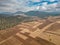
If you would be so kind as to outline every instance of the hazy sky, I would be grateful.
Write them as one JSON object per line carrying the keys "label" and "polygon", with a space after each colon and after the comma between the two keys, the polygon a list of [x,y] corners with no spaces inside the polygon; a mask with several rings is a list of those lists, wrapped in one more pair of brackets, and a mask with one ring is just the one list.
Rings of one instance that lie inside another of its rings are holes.
{"label": "hazy sky", "polygon": [[52,12],[53,11],[60,11],[60,0],[0,0],[0,12],[14,12],[21,11],[25,12],[34,10],[35,12],[35,10],[42,11]]}

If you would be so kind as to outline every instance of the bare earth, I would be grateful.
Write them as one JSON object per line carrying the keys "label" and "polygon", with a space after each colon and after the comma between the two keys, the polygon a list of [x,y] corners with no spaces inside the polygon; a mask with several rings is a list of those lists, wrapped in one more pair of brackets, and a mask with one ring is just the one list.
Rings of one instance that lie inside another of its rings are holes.
{"label": "bare earth", "polygon": [[[60,19],[56,19],[57,17],[53,19],[50,19],[50,18],[47,19],[46,20],[42,20],[42,21],[40,20],[39,21],[26,22],[26,23],[22,23],[18,25],[9,29],[6,29],[6,30],[0,30],[0,45],[60,45]],[[41,22],[40,21],[41,21]]]}

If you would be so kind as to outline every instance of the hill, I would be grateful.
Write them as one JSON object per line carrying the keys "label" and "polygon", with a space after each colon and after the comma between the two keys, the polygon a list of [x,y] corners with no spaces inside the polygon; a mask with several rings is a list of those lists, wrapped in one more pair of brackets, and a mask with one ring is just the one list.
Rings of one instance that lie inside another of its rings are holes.
{"label": "hill", "polygon": [[37,11],[28,11],[30,12],[26,12],[25,14],[31,16],[37,16],[41,18],[47,17],[50,16],[59,16],[60,14],[60,12],[49,12]]}

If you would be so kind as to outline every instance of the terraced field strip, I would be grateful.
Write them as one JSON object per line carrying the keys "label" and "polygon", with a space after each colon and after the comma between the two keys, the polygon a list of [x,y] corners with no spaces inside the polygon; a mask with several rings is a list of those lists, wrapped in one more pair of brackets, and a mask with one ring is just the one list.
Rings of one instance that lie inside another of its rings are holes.
{"label": "terraced field strip", "polygon": [[55,35],[60,36],[60,34],[58,32],[54,32],[48,31],[44,33],[49,33]]}
{"label": "terraced field strip", "polygon": [[37,28],[38,26],[43,24],[44,23],[39,23],[34,26],[33,27],[33,28]]}
{"label": "terraced field strip", "polygon": [[24,33],[28,32],[26,33],[31,33],[33,32],[28,29],[26,29],[22,28],[22,31],[19,32]]}
{"label": "terraced field strip", "polygon": [[26,39],[28,40],[24,40],[27,41],[27,44],[29,41],[30,45],[55,45],[55,44],[46,40],[39,37],[40,38],[35,37],[37,38],[34,38],[30,36],[29,35],[29,34],[24,33],[20,33],[30,38]]}
{"label": "terraced field strip", "polygon": [[52,23],[53,22],[47,21],[45,22],[39,26],[37,27],[40,29],[42,29],[46,26]]}
{"label": "terraced field strip", "polygon": [[14,36],[10,36],[12,37],[9,37],[6,39],[0,42],[0,44],[1,44],[12,38]]}
{"label": "terraced field strip", "polygon": [[60,21],[55,21],[58,23],[60,23]]}
{"label": "terraced field strip", "polygon": [[38,36],[45,31],[47,31],[45,30],[54,24],[55,23],[52,23],[46,26],[42,29],[40,30],[39,28],[35,31],[30,34],[30,36],[34,38]]}
{"label": "terraced field strip", "polygon": [[37,24],[31,28],[30,27],[28,28],[19,28],[23,30],[19,32],[25,33],[28,32],[26,33],[30,33],[34,32],[39,25],[43,24],[44,23],[41,23]]}
{"label": "terraced field strip", "polygon": [[19,36],[16,35],[17,39],[18,39],[25,45],[42,45],[39,43],[33,38],[25,34],[21,33],[19,34],[22,35],[23,35],[29,38],[25,39],[25,37],[23,40],[23,37]]}
{"label": "terraced field strip", "polygon": [[[16,33],[20,31],[18,29],[14,30],[10,29],[12,30],[4,30],[4,31],[0,33],[0,42],[6,39],[11,36],[16,34]],[[3,32],[4,32],[4,33],[3,34]]]}
{"label": "terraced field strip", "polygon": [[29,37],[26,37],[26,36],[19,33],[18,33],[15,35],[25,40]]}

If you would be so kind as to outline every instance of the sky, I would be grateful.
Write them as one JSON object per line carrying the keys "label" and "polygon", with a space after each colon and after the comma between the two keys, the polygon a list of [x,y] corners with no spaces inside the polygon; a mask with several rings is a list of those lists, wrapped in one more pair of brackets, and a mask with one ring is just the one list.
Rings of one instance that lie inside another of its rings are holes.
{"label": "sky", "polygon": [[58,13],[60,10],[60,0],[0,0],[0,12],[15,12],[20,11],[24,12],[33,11],[40,11],[53,12],[57,11]]}

